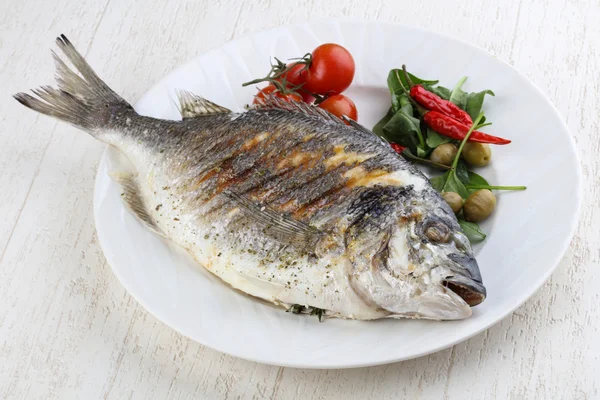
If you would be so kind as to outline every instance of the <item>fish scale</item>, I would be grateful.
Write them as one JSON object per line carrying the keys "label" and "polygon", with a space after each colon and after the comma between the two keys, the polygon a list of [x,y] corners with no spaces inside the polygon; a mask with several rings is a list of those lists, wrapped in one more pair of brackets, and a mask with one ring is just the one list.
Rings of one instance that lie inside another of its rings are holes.
{"label": "fish scale", "polygon": [[235,289],[295,311],[334,317],[361,319],[396,318],[462,319],[471,315],[471,307],[484,301],[486,293],[473,252],[451,209],[414,166],[396,154],[388,144],[354,121],[343,121],[321,109],[302,103],[289,103],[267,96],[262,104],[240,115],[188,92],[179,92],[182,121],[166,121],[136,114],[133,108],[102,81],[63,35],[56,43],[75,68],[74,72],[56,56],[58,88],[45,87],[34,91],[35,97],[21,92],[14,97],[27,107],[75,125],[92,136],[119,149],[133,165],[135,172],[113,171],[111,175],[121,185],[126,206],[147,228],[186,249],[202,266]]}

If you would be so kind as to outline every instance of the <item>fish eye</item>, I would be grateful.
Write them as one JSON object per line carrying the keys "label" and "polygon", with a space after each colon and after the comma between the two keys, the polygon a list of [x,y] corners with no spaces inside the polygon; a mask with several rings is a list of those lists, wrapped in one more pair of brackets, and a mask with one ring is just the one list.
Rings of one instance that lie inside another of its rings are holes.
{"label": "fish eye", "polygon": [[426,227],[424,233],[427,238],[433,242],[442,243],[447,243],[450,239],[450,229],[446,225],[439,223],[435,223]]}

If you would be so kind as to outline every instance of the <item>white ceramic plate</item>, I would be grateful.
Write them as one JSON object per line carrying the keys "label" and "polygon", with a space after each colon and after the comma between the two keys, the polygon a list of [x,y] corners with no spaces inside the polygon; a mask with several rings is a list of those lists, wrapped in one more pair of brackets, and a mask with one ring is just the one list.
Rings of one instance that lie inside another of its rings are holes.
{"label": "white ceramic plate", "polygon": [[153,315],[182,334],[219,351],[250,360],[277,365],[310,368],[343,368],[381,364],[417,357],[454,345],[486,329],[510,313],[534,293],[550,275],[568,247],[576,225],[580,200],[580,169],[573,142],[565,124],[552,105],[541,92],[511,67],[482,50],[452,38],[410,27],[370,23],[329,21],[278,28],[244,37],[207,52],[171,73],[148,92],[135,107],[141,114],[168,119],[179,119],[175,101],[175,89],[187,89],[231,109],[241,111],[255,92],[253,87],[242,88],[240,83],[266,74],[270,55],[285,59],[302,55],[324,42],[336,42],[348,48],[356,60],[356,77],[348,93],[357,103],[360,122],[370,128],[387,110],[390,99],[385,87],[388,70],[406,63],[417,76],[439,79],[441,84],[452,87],[463,74],[469,77],[464,89],[471,91],[493,89],[497,96],[486,100],[485,113],[494,124],[488,132],[514,140],[510,146],[494,147],[493,166],[480,171],[493,183],[527,185],[528,191],[498,194],[498,207],[491,220],[482,225],[490,236],[478,249],[478,260],[488,293],[487,301],[474,308],[471,319],[452,322],[389,320],[369,322],[334,320],[319,323],[315,317],[293,315],[235,292],[207,273],[182,251],[146,230],[122,205],[118,186],[106,174],[121,164],[113,149],[105,153],[98,171],[95,194],[95,217],[100,243],[115,274],[130,293]]}

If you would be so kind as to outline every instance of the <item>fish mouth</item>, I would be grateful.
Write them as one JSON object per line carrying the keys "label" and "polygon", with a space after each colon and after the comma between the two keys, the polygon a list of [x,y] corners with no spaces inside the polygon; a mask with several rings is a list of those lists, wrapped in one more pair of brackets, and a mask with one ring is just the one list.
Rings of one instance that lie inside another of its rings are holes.
{"label": "fish mouth", "polygon": [[462,298],[468,305],[472,307],[482,303],[485,299],[487,294],[486,289],[483,284],[481,274],[476,260],[471,253],[453,253],[448,255],[449,259],[456,263],[454,266],[450,267],[452,274],[444,279],[444,285]]}
{"label": "fish mouth", "polygon": [[453,276],[447,277],[444,281],[444,285],[463,299],[471,307],[475,306],[483,302],[486,297],[486,290],[482,283],[467,277],[458,275],[459,276]]}

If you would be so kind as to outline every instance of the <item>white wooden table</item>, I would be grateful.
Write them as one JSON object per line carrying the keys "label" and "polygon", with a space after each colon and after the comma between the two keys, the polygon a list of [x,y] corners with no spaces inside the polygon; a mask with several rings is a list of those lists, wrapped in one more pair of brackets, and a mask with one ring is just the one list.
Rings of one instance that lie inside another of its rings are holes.
{"label": "white wooden table", "polygon": [[[0,8],[0,385],[0,399],[110,398],[297,399],[322,398],[376,399],[501,399],[600,398],[600,151],[600,5],[597,0],[483,0],[468,2],[445,0],[304,1],[295,6],[288,0],[222,0],[188,3],[182,0],[137,2],[109,0],[4,0]],[[583,164],[585,199],[577,235],[560,266],[543,288],[515,313],[487,331],[455,347],[422,358],[386,366],[348,370],[316,371],[271,367],[226,356],[186,339],[148,314],[119,284],[105,261],[97,241],[92,212],[92,197],[95,173],[104,146],[69,126],[30,112],[10,98],[10,94],[50,82],[54,71],[49,54],[55,35],[68,33],[100,75],[132,103],[167,72],[203,51],[238,36],[273,26],[329,16],[346,16],[411,24],[446,33],[479,45],[515,66],[543,90],[563,114],[576,140]]]}

